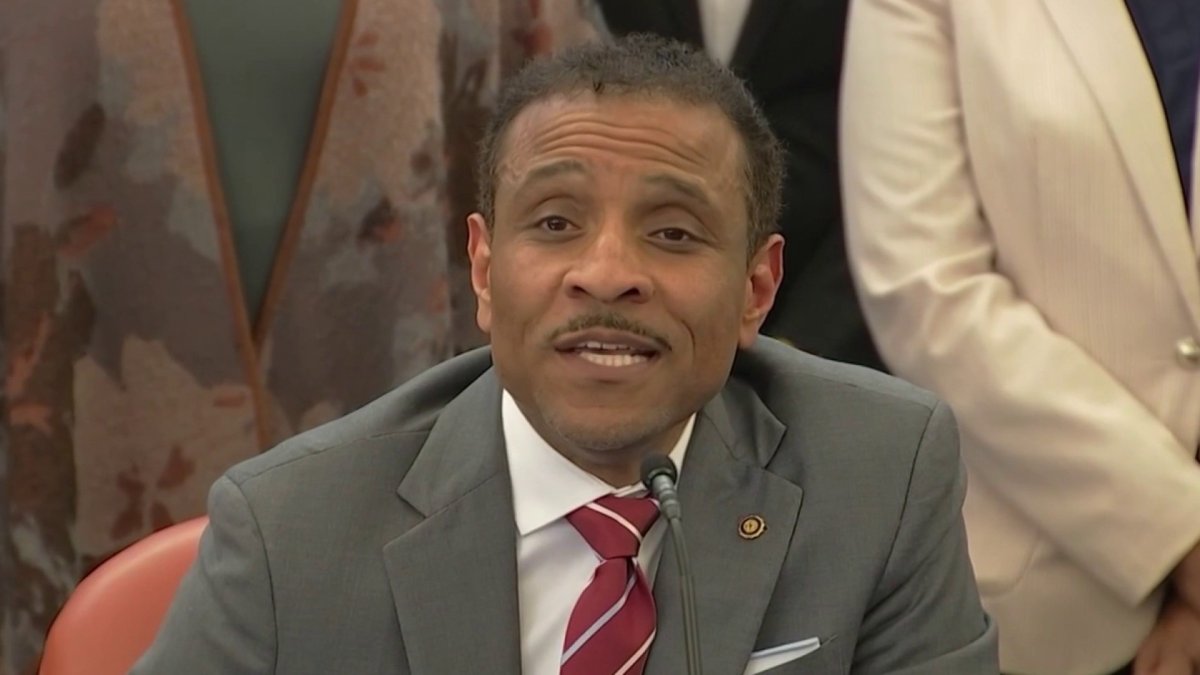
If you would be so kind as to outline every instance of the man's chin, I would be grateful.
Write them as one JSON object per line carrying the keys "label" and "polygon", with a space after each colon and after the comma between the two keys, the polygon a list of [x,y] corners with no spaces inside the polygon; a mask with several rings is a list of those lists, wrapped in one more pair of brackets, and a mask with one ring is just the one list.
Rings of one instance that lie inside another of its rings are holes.
{"label": "man's chin", "polygon": [[650,450],[669,451],[670,448],[659,449],[653,447],[672,425],[669,416],[662,414],[647,416],[608,410],[583,410],[547,415],[547,421],[560,438],[574,448],[583,452],[599,454]]}
{"label": "man's chin", "polygon": [[559,435],[574,448],[590,453],[614,453],[633,448],[644,444],[650,435],[628,426],[620,427],[604,427],[567,425],[558,429]]}

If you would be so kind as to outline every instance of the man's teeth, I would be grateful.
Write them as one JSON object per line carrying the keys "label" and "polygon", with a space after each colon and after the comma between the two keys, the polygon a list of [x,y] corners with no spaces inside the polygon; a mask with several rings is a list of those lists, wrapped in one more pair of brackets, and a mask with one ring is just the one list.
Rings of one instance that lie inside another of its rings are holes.
{"label": "man's teeth", "polygon": [[586,341],[578,345],[575,350],[580,357],[589,362],[598,365],[615,368],[632,366],[648,361],[654,355],[643,352],[628,344],[612,343],[597,341]]}
{"label": "man's teeth", "polygon": [[608,367],[626,367],[645,362],[649,360],[649,357],[644,355],[624,353],[620,354],[600,354],[589,351],[581,351],[579,354],[581,358],[591,363]]}
{"label": "man's teeth", "polygon": [[598,351],[611,351],[630,352],[634,350],[627,345],[612,343],[605,343],[597,341],[588,341],[580,344],[579,349]]}

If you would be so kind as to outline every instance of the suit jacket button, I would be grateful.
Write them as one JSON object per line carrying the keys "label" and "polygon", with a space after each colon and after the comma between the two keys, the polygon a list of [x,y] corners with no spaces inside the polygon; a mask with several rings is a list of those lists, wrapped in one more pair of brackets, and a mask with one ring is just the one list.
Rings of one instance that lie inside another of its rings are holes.
{"label": "suit jacket button", "polygon": [[1186,368],[1193,369],[1200,367],[1200,345],[1194,337],[1186,337],[1179,340],[1176,344],[1176,357],[1181,366]]}

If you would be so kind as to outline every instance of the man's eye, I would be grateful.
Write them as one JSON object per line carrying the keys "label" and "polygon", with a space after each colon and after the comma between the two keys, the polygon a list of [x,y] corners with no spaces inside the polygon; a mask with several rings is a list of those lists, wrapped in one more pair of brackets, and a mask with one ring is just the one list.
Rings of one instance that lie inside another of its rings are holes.
{"label": "man's eye", "polygon": [[679,228],[666,228],[655,233],[656,237],[663,240],[674,243],[681,243],[691,241],[695,239],[690,232]]}
{"label": "man's eye", "polygon": [[541,219],[538,223],[539,228],[549,232],[563,232],[569,229],[571,225],[569,221],[564,218],[556,216],[552,216]]}

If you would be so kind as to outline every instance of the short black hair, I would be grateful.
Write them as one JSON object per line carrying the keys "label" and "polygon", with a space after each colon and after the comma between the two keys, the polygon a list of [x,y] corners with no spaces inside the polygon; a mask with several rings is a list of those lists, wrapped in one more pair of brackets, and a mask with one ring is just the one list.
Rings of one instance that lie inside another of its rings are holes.
{"label": "short black hair", "polygon": [[741,138],[744,168],[743,191],[748,219],[748,249],[752,252],[777,228],[784,171],[783,150],[760,109],[741,79],[706,55],[680,42],[652,35],[636,34],[610,41],[589,43],[568,49],[556,55],[532,61],[510,79],[501,92],[481,142],[477,165],[478,207],[490,224],[494,221],[494,205],[500,149],[506,132],[519,113],[531,104],[561,95],[590,91],[598,95],[651,95],[698,106],[715,105],[730,121]]}

